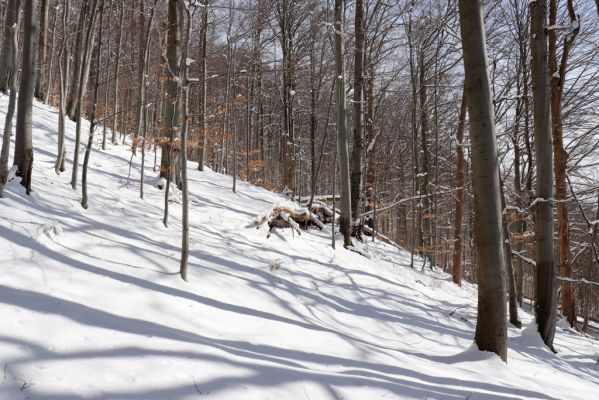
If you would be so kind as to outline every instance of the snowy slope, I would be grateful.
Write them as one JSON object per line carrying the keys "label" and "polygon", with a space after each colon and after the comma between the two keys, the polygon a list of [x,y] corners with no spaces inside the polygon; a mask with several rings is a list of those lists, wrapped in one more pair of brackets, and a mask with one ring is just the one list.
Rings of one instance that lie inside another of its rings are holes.
{"label": "snowy slope", "polygon": [[[472,345],[476,313],[476,289],[469,285],[458,289],[444,273],[409,269],[409,254],[381,243],[359,245],[366,257],[342,248],[331,249],[329,233],[312,230],[295,236],[290,230],[278,231],[267,239],[267,228],[254,229],[252,219],[283,199],[275,194],[241,183],[236,194],[231,193],[231,177],[190,169],[192,227],[189,284],[177,275],[180,243],[179,204],[171,204],[171,223],[167,229],[161,224],[163,193],[151,185],[156,175],[148,168],[144,201],[139,198],[139,159],[135,159],[130,182],[126,183],[130,153],[123,145],[92,152],[88,211],[79,207],[80,193],[70,188],[70,169],[58,177],[54,172],[57,113],[46,106],[35,104],[34,133],[35,156],[32,195],[28,197],[15,181],[8,186],[0,206],[0,399],[40,399],[59,400],[92,399],[310,399],[596,399],[599,393],[599,342],[560,328],[556,337],[557,356],[544,349],[527,314],[523,331],[510,328],[509,359],[507,366],[491,354],[478,352]],[[72,156],[74,124],[68,124],[68,155]],[[0,97],[0,122],[4,119],[7,97]],[[268,267],[277,259],[283,263],[274,273]]]}

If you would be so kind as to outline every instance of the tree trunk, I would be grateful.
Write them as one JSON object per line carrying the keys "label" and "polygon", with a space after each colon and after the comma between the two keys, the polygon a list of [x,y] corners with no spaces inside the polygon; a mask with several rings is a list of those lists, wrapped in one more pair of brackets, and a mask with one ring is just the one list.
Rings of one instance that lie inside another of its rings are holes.
{"label": "tree trunk", "polygon": [[[72,175],[71,180],[71,185],[74,190],[77,189],[78,168],[81,136],[82,118],[82,110],[85,87],[84,81],[86,78],[84,77],[85,73],[83,71],[79,76],[77,99],[75,104],[76,130]],[[94,0],[92,5],[89,25],[88,25],[85,36],[85,42],[83,46],[83,50],[82,60],[91,60],[93,41],[97,12],[98,0]],[[82,67],[82,71],[89,69],[89,65],[86,67]],[[67,114],[69,114],[69,110],[67,110]]]}
{"label": "tree trunk", "polygon": [[[518,304],[516,290],[516,286],[514,270],[512,260],[512,253],[509,230],[508,224],[504,213],[502,219],[503,245],[504,261],[506,269],[508,289],[509,319],[510,323],[516,327],[521,328],[522,324],[518,316]],[[503,182],[500,182],[501,188],[501,205],[503,212],[505,212],[506,202],[503,187]]]}
{"label": "tree trunk", "polygon": [[124,4],[121,4],[120,7],[119,28],[117,40],[116,51],[115,69],[114,76],[114,96],[113,100],[114,104],[114,108],[112,124],[112,134],[111,141],[113,145],[117,145],[117,132],[119,128],[118,124],[119,118],[119,98],[120,68],[121,52],[123,31],[124,13]]}
{"label": "tree trunk", "polygon": [[494,352],[506,362],[507,358],[506,297],[504,264],[502,242],[502,223],[498,161],[493,107],[488,72],[488,62],[481,0],[460,0],[459,4],[461,32],[463,48],[465,75],[465,90],[470,118],[472,159],[472,178],[474,197],[475,224],[478,291],[478,306],[475,342],[480,350]]}
{"label": "tree trunk", "polygon": [[455,284],[461,285],[462,273],[462,228],[463,212],[464,196],[465,174],[465,162],[463,146],[464,134],[464,129],[466,113],[466,97],[463,93],[461,104],[456,137],[456,151],[457,155],[456,178],[456,182],[457,190],[455,200],[454,246],[453,249],[452,278]]}
{"label": "tree trunk", "polygon": [[344,237],[344,246],[352,246],[351,233],[351,199],[348,146],[348,141],[346,127],[346,114],[347,108],[346,103],[345,64],[344,66],[345,49],[344,44],[345,20],[344,16],[345,8],[345,0],[335,0],[335,15],[334,36],[335,58],[335,79],[337,80],[336,91],[337,115],[337,146],[339,167],[341,199],[340,232]]}
{"label": "tree trunk", "polygon": [[[569,221],[567,203],[567,194],[566,173],[568,154],[564,147],[563,138],[562,113],[562,97],[569,54],[574,41],[579,31],[579,26],[567,34],[564,41],[560,64],[558,70],[557,41],[557,33],[555,29],[549,30],[549,54],[548,58],[550,82],[551,106],[551,122],[554,158],[555,188],[555,194],[557,213],[558,231],[559,275],[564,278],[572,278],[572,272],[569,231]],[[576,325],[576,309],[572,283],[568,281],[561,281],[561,296],[562,312],[572,327]],[[549,24],[554,26],[557,22],[557,0],[550,0]],[[568,7],[571,25],[575,23],[577,18],[573,7],[572,0],[568,0]]]}
{"label": "tree trunk", "polygon": [[44,89],[44,95],[43,100],[44,104],[48,104],[49,100],[53,87],[53,79],[54,65],[55,53],[54,51],[58,18],[58,10],[54,9],[53,13],[52,26],[52,32],[50,44],[51,53],[50,55],[50,59],[48,63],[48,69],[46,73],[47,78],[47,82]]}
{"label": "tree trunk", "polygon": [[27,195],[31,190],[31,179],[33,159],[32,134],[32,112],[34,89],[36,73],[36,56],[38,31],[37,22],[37,0],[31,0],[25,3],[24,14],[24,43],[21,66],[22,70],[18,101],[14,164],[18,167],[16,175],[22,178],[21,184],[26,188]]}
{"label": "tree trunk", "polygon": [[0,91],[6,93],[10,85],[13,72],[13,67],[14,63],[13,56],[17,52],[13,52],[12,45],[11,32],[12,28],[17,21],[19,17],[21,3],[20,0],[10,0],[5,11],[5,18],[2,48],[0,62]]}
{"label": "tree trunk", "polygon": [[70,61],[68,42],[67,26],[68,22],[69,0],[64,0],[62,19],[62,27],[63,35],[61,49],[59,57],[59,72],[60,76],[59,89],[59,109],[58,132],[58,146],[57,159],[55,165],[55,172],[58,174],[66,169],[64,165],[66,154],[65,140],[66,106],[66,99],[68,91],[68,84]]}
{"label": "tree trunk", "polygon": [[102,65],[102,55],[103,23],[102,16],[103,18],[105,0],[101,0],[100,7],[100,17],[99,38],[97,48],[95,75],[96,83],[95,81],[92,103],[92,108],[90,118],[90,124],[88,140],[84,157],[84,160],[82,168],[82,199],[81,204],[84,209],[88,208],[87,176],[88,166],[93,144],[94,133],[97,124],[96,119],[98,92],[100,84],[100,65]]}
{"label": "tree trunk", "polygon": [[[47,67],[46,60],[47,24],[48,20],[48,0],[41,0],[41,4],[39,28],[38,58],[38,66],[39,70],[37,75],[35,91],[35,97],[42,102],[43,99],[44,87]],[[53,49],[49,50],[52,52]]]}
{"label": "tree trunk", "polygon": [[352,219],[355,221],[359,219],[362,193],[362,177],[364,146],[364,122],[363,118],[364,86],[364,74],[363,70],[364,58],[365,33],[364,20],[364,4],[363,0],[356,0],[355,7],[355,39],[354,62],[354,85],[353,104],[354,108],[353,125],[353,144],[351,158],[351,197]]}
{"label": "tree trunk", "polygon": [[546,32],[547,0],[538,0],[529,3],[531,18],[531,68],[533,93],[535,150],[537,177],[536,181],[535,220],[536,291],[535,312],[539,332],[545,344],[553,350],[553,344],[556,322],[556,301],[557,297],[556,270],[554,265],[552,200],[553,188],[553,171],[552,142],[550,126],[550,113],[547,59],[547,37]]}
{"label": "tree trunk", "polygon": [[[180,139],[180,134],[176,131],[180,125],[180,115],[181,111],[178,84],[174,79],[180,75],[182,37],[181,26],[183,8],[183,4],[182,0],[169,0],[168,7],[167,57],[167,61],[166,65],[168,78],[166,82],[166,93],[169,101],[173,102],[174,107],[167,107],[164,120],[164,132],[170,135],[171,131],[175,139]],[[175,178],[178,174],[178,166],[179,152],[174,149],[174,142],[167,138],[163,138],[160,177],[170,180]],[[169,164],[169,153],[172,151],[176,160],[173,164]]]}
{"label": "tree trunk", "polygon": [[[3,197],[3,191],[7,181],[9,171],[8,167],[13,121],[17,96],[17,74],[11,74],[10,85],[10,94],[8,107],[6,112],[3,136],[2,147],[0,155],[0,197]],[[13,72],[17,70],[17,54],[18,42],[20,19],[20,15],[17,15],[17,18],[11,30],[11,44],[10,48],[12,53],[9,57],[13,64],[10,68]]]}
{"label": "tree trunk", "polygon": [[199,78],[201,79],[200,88],[200,103],[199,107],[200,113],[200,137],[201,135],[200,146],[198,168],[199,171],[203,171],[206,163],[207,147],[208,143],[207,142],[207,88],[208,71],[207,60],[207,41],[209,0],[205,0],[204,3],[202,13],[202,22],[200,36],[200,69]]}

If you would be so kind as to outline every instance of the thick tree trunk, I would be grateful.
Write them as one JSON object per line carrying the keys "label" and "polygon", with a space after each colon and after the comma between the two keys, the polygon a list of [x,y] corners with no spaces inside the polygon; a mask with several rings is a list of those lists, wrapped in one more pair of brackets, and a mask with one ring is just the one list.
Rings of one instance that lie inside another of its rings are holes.
{"label": "thick tree trunk", "polygon": [[[168,7],[167,57],[167,61],[166,66],[168,79],[166,83],[166,92],[168,99],[175,105],[172,107],[167,107],[164,120],[164,133],[169,135],[169,137],[163,137],[160,177],[170,180],[175,179],[178,174],[178,166],[179,152],[174,149],[174,141],[168,139],[171,135],[176,139],[180,139],[180,131],[179,133],[181,107],[179,95],[178,84],[174,77],[178,77],[180,73],[182,39],[181,24],[183,13],[183,0],[169,0]],[[169,153],[174,154],[175,162],[171,165],[169,162]]]}
{"label": "thick tree trunk", "polygon": [[31,190],[31,179],[33,160],[32,133],[32,112],[34,89],[36,73],[37,43],[38,32],[37,21],[37,0],[31,0],[25,3],[24,12],[24,43],[21,66],[22,70],[18,101],[14,164],[18,167],[16,175],[22,178],[21,184],[26,188],[27,195]]}
{"label": "thick tree trunk", "polygon": [[553,190],[553,170],[552,143],[550,123],[550,113],[547,59],[547,37],[546,32],[547,0],[538,0],[529,3],[531,18],[531,60],[534,112],[534,128],[537,177],[536,181],[535,220],[536,291],[535,313],[539,332],[546,345],[552,349],[556,323],[556,301],[557,297],[556,270],[554,265],[552,200]]}
{"label": "thick tree trunk", "polygon": [[455,284],[461,285],[462,273],[463,266],[462,263],[462,235],[463,213],[464,196],[465,174],[465,160],[463,147],[465,120],[467,108],[465,93],[463,93],[459,116],[456,138],[456,151],[457,155],[456,178],[456,183],[457,191],[455,197],[455,211],[454,234],[454,240],[452,266],[452,279]]}
{"label": "thick tree trunk", "polygon": [[14,62],[13,57],[14,53],[12,47],[11,31],[13,26],[17,22],[20,11],[21,0],[10,0],[5,11],[5,17],[2,48],[0,60],[0,91],[6,93],[10,85]]}
{"label": "thick tree trunk", "polygon": [[355,39],[354,62],[354,85],[353,104],[354,108],[353,125],[353,144],[351,156],[351,197],[352,219],[355,221],[359,219],[362,193],[362,178],[364,147],[364,122],[363,118],[364,88],[364,74],[363,70],[364,58],[365,33],[364,20],[364,4],[363,0],[356,0],[355,7]]}
{"label": "thick tree trunk", "polygon": [[494,352],[506,362],[507,358],[506,297],[504,264],[502,242],[502,223],[498,161],[493,108],[488,72],[488,62],[481,0],[460,0],[459,4],[461,32],[463,47],[465,75],[465,89],[471,126],[472,178],[474,197],[475,224],[478,291],[478,306],[475,342],[480,350]]}

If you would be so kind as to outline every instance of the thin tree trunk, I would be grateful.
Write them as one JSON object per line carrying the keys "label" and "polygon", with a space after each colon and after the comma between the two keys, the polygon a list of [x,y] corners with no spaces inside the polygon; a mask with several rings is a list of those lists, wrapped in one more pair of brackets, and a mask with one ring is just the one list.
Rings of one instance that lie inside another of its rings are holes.
{"label": "thin tree trunk", "polygon": [[41,4],[39,28],[38,59],[38,66],[39,70],[37,75],[35,91],[35,96],[39,101],[43,100],[44,84],[45,84],[44,79],[46,76],[45,69],[47,68],[46,59],[47,26],[48,16],[48,0],[41,0]]}
{"label": "thin tree trunk", "polygon": [[[78,169],[81,135],[82,119],[82,109],[84,94],[84,72],[80,76],[78,87],[77,100],[75,112],[76,122],[76,132],[71,183],[72,189],[77,190]],[[95,26],[97,11],[98,0],[94,0],[92,6],[91,11],[90,22],[86,30],[84,49],[83,60],[91,59],[91,55],[92,49]],[[84,66],[82,70],[86,70]],[[69,110],[67,110],[67,114],[69,114]]]}
{"label": "thin tree trunk", "polygon": [[[518,316],[518,304],[516,290],[516,286],[514,270],[512,260],[512,253],[509,230],[508,224],[504,214],[502,218],[503,245],[504,261],[506,268],[508,288],[509,319],[510,323],[516,327],[521,328],[522,324]],[[503,187],[503,182],[501,182],[501,205],[503,211],[506,207],[506,202]]]}
{"label": "thin tree trunk", "polygon": [[60,75],[59,90],[60,90],[59,105],[58,136],[58,148],[57,159],[55,165],[55,172],[58,174],[65,170],[65,159],[66,155],[65,138],[66,108],[66,99],[68,91],[68,82],[70,62],[68,43],[68,36],[67,29],[69,10],[69,0],[64,0],[62,19],[62,27],[63,35],[61,47],[61,51],[59,57],[59,71]]}
{"label": "thin tree trunk", "polygon": [[454,239],[452,269],[452,279],[455,284],[461,285],[462,273],[463,266],[462,263],[462,235],[463,213],[464,196],[465,174],[465,161],[463,148],[465,119],[467,110],[465,93],[462,98],[459,116],[458,125],[456,136],[456,151],[457,155],[456,180],[457,191],[455,196],[455,212],[454,235]]}
{"label": "thin tree trunk", "polygon": [[334,36],[335,58],[335,79],[337,80],[336,89],[337,117],[337,147],[339,167],[341,200],[340,231],[344,237],[344,247],[352,246],[351,233],[351,196],[348,145],[347,129],[346,125],[347,113],[346,99],[345,70],[344,60],[345,54],[344,38],[345,26],[345,0],[335,0],[335,13]]}
{"label": "thin tree trunk", "polygon": [[[10,81],[10,94],[8,107],[6,112],[1,153],[0,154],[0,197],[3,197],[3,191],[7,181],[9,170],[8,166],[14,113],[15,113],[17,94],[17,74],[12,74]],[[10,69],[16,72],[17,68],[17,54],[20,19],[20,13],[18,13],[16,21],[11,30],[11,44],[10,48],[12,53],[9,57],[13,64]]]}
{"label": "thin tree trunk", "polygon": [[502,223],[499,174],[493,107],[488,72],[488,60],[486,48],[484,24],[481,0],[459,0],[460,21],[465,71],[465,94],[468,106],[471,130],[472,168],[473,173],[472,178],[474,197],[475,224],[478,291],[478,305],[475,341],[480,350],[494,352],[506,362],[507,358],[506,297],[505,276],[502,241]]}
{"label": "thin tree trunk", "polygon": [[52,88],[55,53],[54,50],[55,45],[56,33],[58,21],[58,10],[54,8],[53,14],[52,31],[50,47],[50,59],[47,72],[47,82],[45,86],[45,92],[43,100],[44,104],[48,104],[53,87]]}
{"label": "thin tree trunk", "polygon": [[124,13],[125,4],[121,3],[120,7],[119,28],[116,49],[116,54],[114,78],[114,95],[113,100],[114,104],[114,108],[112,124],[112,134],[111,141],[113,145],[118,145],[117,136],[117,132],[119,128],[118,124],[119,118],[119,98],[120,68],[121,52],[123,31]]}
{"label": "thin tree trunk", "polygon": [[84,160],[82,168],[82,199],[81,204],[84,209],[88,208],[87,176],[89,161],[93,144],[94,132],[97,124],[96,121],[96,117],[98,93],[100,82],[100,65],[102,65],[102,53],[103,23],[102,19],[104,12],[104,6],[105,0],[101,0],[100,7],[100,17],[99,38],[97,47],[97,51],[95,71],[95,76],[96,80],[94,88],[92,103],[92,108],[90,118],[90,126],[87,146],[85,151]]}
{"label": "thin tree trunk", "polygon": [[[564,41],[560,64],[558,70],[557,39],[557,33],[555,29],[549,30],[549,52],[548,61],[550,81],[551,107],[551,124],[554,156],[555,194],[557,213],[558,231],[559,275],[564,278],[572,278],[572,272],[569,231],[569,221],[567,203],[567,194],[566,173],[568,154],[564,147],[563,138],[562,113],[562,97],[569,54],[579,30],[579,26],[567,33]],[[561,281],[561,296],[562,312],[572,327],[576,325],[576,308],[572,282],[567,281]],[[557,0],[550,0],[549,25],[557,25]],[[571,25],[577,23],[577,18],[573,7],[572,0],[568,0],[568,7]]]}
{"label": "thin tree trunk", "polygon": [[200,133],[201,137],[198,167],[198,171],[203,171],[206,163],[207,149],[207,132],[208,128],[207,121],[207,88],[208,71],[207,58],[207,38],[208,24],[209,0],[205,0],[203,5],[202,16],[202,22],[200,36],[200,72],[199,76],[201,80],[200,87],[200,104],[199,108],[201,113],[200,118]]}
{"label": "thin tree trunk", "polygon": [[189,46],[192,28],[192,11],[187,7],[185,7],[187,27],[186,35],[183,47],[183,54],[179,79],[179,85],[183,85],[183,129],[181,135],[181,153],[180,161],[182,200],[182,243],[180,269],[180,275],[183,280],[187,281],[188,260],[189,250],[189,208],[188,189],[187,166],[187,142],[188,138],[190,114],[189,109],[189,87],[187,58],[189,53]]}

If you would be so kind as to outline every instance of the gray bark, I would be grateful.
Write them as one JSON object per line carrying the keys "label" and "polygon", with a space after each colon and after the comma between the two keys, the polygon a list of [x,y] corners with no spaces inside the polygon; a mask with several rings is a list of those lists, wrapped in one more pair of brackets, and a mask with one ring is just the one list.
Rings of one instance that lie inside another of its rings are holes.
{"label": "gray bark", "polygon": [[506,296],[504,264],[502,242],[502,223],[498,161],[493,107],[489,77],[484,25],[481,0],[460,0],[459,5],[465,74],[465,95],[467,100],[471,130],[472,183],[474,194],[475,227],[477,275],[479,284],[477,322],[475,334],[475,342],[480,350],[494,352],[506,362],[507,358]]}
{"label": "gray bark", "polygon": [[546,21],[547,17],[547,0],[538,0],[529,3],[531,16],[531,63],[533,94],[534,129],[537,177],[536,181],[535,232],[536,280],[536,291],[535,314],[539,332],[546,345],[552,349],[556,323],[557,290],[556,279],[556,269],[554,264],[553,237],[553,218],[551,198],[553,191],[553,156],[550,120],[549,85],[548,77]]}
{"label": "gray bark", "polygon": [[200,37],[200,72],[199,77],[202,81],[200,84],[200,130],[201,140],[198,167],[198,171],[203,171],[206,162],[207,146],[207,81],[208,77],[207,58],[207,42],[208,20],[209,1],[205,0],[202,13],[202,23]]}
{"label": "gray bark", "polygon": [[[81,108],[83,101],[85,89],[84,81],[86,80],[84,73],[79,75],[78,91],[75,110],[76,126],[75,146],[74,151],[71,185],[73,189],[77,189],[78,167],[81,135],[82,117],[82,112]],[[84,50],[81,56],[83,60],[91,59],[91,56],[97,11],[98,0],[94,0],[92,6],[91,11],[90,22],[87,28],[85,36]],[[89,71],[89,63],[87,68]],[[86,70],[85,66],[82,70]],[[67,110],[67,114],[69,114],[69,110]]]}
{"label": "gray bark", "polygon": [[[169,0],[168,7],[167,57],[166,64],[167,72],[169,79],[166,83],[166,92],[168,97],[173,103],[174,107],[166,107],[164,131],[179,139],[180,134],[176,131],[180,125],[180,115],[181,111],[178,84],[173,77],[178,77],[180,73],[181,57],[181,43],[182,37],[181,24],[183,13],[183,0]],[[175,178],[177,175],[177,162],[173,163],[174,171],[171,167],[168,154],[172,151],[177,161],[179,152],[172,149],[173,145],[173,141],[167,139],[162,146],[162,151],[160,175],[168,180]]]}
{"label": "gray bark", "polygon": [[31,0],[25,4],[24,11],[24,44],[22,58],[22,70],[18,101],[14,164],[18,166],[17,175],[22,178],[21,184],[26,188],[27,195],[31,190],[31,179],[33,159],[32,134],[32,110],[36,70],[36,60],[38,28],[37,25],[37,0]]}
{"label": "gray bark", "polygon": [[0,91],[6,93],[10,83],[10,79],[13,69],[13,57],[11,33],[11,29],[17,21],[20,10],[20,0],[10,0],[5,11],[5,20],[4,27],[3,42],[0,60]]}
{"label": "gray bark", "polygon": [[[6,184],[9,171],[8,166],[10,147],[10,140],[12,133],[13,119],[16,105],[17,85],[17,74],[12,74],[10,81],[10,94],[8,107],[6,113],[2,145],[0,156],[0,197],[3,197],[3,191]],[[10,58],[13,64],[10,68],[14,71],[17,69],[17,55],[19,28],[19,14],[11,30],[11,53]]]}
{"label": "gray bark", "polygon": [[48,11],[48,0],[41,0],[41,7],[39,32],[38,55],[38,66],[39,70],[37,75],[35,92],[35,96],[39,101],[43,100],[43,90],[45,82],[44,82],[46,74],[46,51],[47,33]]}
{"label": "gray bark", "polygon": [[346,102],[346,83],[344,59],[345,53],[344,39],[345,25],[345,0],[335,0],[334,46],[335,48],[335,79],[337,80],[336,91],[337,115],[337,146],[341,193],[340,206],[341,213],[340,218],[340,231],[344,238],[344,246],[352,246],[351,233],[351,198],[348,143],[346,120],[347,107]]}
{"label": "gray bark", "polygon": [[63,5],[62,26],[63,35],[60,55],[59,56],[59,72],[60,76],[59,89],[59,110],[58,133],[58,153],[55,165],[55,172],[58,174],[65,170],[64,163],[66,154],[65,141],[66,98],[68,91],[68,79],[70,67],[70,59],[68,45],[67,25],[68,23],[69,0],[65,0]]}
{"label": "gray bark", "polygon": [[118,119],[119,117],[119,79],[120,69],[121,49],[123,32],[124,12],[124,4],[121,4],[120,7],[119,28],[116,49],[115,71],[114,74],[115,78],[114,89],[114,108],[112,124],[112,134],[111,141],[113,145],[117,144]]}
{"label": "gray bark", "polygon": [[364,74],[363,70],[364,58],[365,33],[364,22],[364,4],[363,0],[356,0],[355,7],[355,39],[354,62],[354,87],[353,104],[354,108],[353,125],[353,143],[351,159],[351,201],[352,217],[354,221],[359,218],[362,192],[362,178],[364,147],[364,122],[363,118],[364,88]]}

